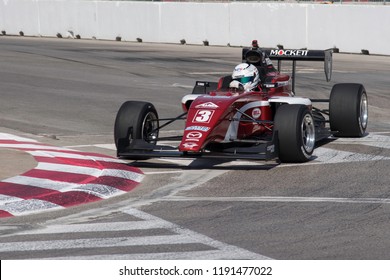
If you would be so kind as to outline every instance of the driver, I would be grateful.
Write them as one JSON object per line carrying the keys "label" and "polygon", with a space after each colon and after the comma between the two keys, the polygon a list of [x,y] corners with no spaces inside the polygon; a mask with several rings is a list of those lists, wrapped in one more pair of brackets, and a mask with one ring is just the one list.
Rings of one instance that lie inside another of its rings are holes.
{"label": "driver", "polygon": [[244,92],[245,90],[244,91],[244,87],[238,80],[234,80],[230,82],[229,87],[229,91],[235,94],[240,94]]}
{"label": "driver", "polygon": [[244,92],[255,91],[259,91],[259,85],[260,81],[259,72],[257,68],[254,65],[246,63],[242,63],[238,65],[237,65],[234,70],[232,74],[232,81],[229,86],[231,88],[242,86]]}

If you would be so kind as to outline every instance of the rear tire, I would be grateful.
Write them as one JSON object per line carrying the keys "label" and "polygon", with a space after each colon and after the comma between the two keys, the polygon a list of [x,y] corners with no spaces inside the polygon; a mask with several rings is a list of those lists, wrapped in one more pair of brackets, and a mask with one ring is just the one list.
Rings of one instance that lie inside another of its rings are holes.
{"label": "rear tire", "polygon": [[293,104],[292,105],[286,104],[279,107],[276,113],[274,125],[275,125],[275,130],[278,134],[278,144],[279,158],[281,162],[306,162],[311,158],[315,144],[315,124],[310,110],[305,105]]}
{"label": "rear tire", "polygon": [[348,83],[343,83],[334,85],[331,92],[329,105],[330,121],[330,127],[332,131],[336,131],[335,136],[348,137],[362,137],[365,133],[368,121],[368,101],[366,92],[364,86],[360,84]]}
{"label": "rear tire", "polygon": [[[129,151],[131,150],[130,146],[133,140],[138,139],[144,140],[146,143],[156,144],[158,136],[158,131],[157,129],[159,125],[157,112],[154,106],[150,102],[128,101],[123,103],[118,112],[116,117],[114,129],[114,137],[117,153]],[[130,159],[148,159],[145,157],[133,157]]]}

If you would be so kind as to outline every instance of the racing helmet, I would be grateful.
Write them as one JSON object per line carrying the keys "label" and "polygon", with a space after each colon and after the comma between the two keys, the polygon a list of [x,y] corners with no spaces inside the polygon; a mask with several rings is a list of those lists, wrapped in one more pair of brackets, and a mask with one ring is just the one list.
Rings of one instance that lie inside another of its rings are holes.
{"label": "racing helmet", "polygon": [[241,93],[245,91],[244,88],[244,86],[237,80],[232,80],[229,85],[229,90],[235,93]]}
{"label": "racing helmet", "polygon": [[242,63],[238,65],[237,65],[234,70],[232,74],[232,80],[236,80],[242,84],[246,92],[254,89],[259,83],[260,81],[259,72],[257,68],[254,65],[246,63]]}

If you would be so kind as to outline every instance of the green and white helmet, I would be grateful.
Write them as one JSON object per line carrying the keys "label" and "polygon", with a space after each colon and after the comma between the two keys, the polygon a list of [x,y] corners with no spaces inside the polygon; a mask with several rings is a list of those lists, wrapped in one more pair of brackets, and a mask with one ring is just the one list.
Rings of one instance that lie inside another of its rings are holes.
{"label": "green and white helmet", "polygon": [[260,81],[259,73],[257,68],[254,65],[246,63],[242,63],[238,65],[237,65],[234,70],[232,75],[232,79],[240,82],[244,87],[245,91],[250,91],[257,87]]}

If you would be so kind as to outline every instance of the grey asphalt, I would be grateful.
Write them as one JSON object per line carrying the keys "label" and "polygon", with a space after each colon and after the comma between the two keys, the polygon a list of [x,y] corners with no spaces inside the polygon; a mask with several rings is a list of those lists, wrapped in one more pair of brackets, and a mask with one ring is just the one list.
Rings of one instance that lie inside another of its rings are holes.
{"label": "grey asphalt", "polygon": [[0,149],[1,166],[0,173],[0,180],[12,177],[23,173],[35,167],[36,166],[36,162],[31,156],[24,152],[20,151],[5,149]]}
{"label": "grey asphalt", "polygon": [[[259,166],[249,163],[236,166],[215,165],[211,162],[195,162],[188,168],[177,162],[152,161],[131,163],[149,174],[140,187],[130,193],[109,201],[50,214],[14,218],[0,223],[17,225],[15,231],[55,224],[60,217],[61,224],[83,222],[88,220],[117,221],[124,219],[121,211],[127,207],[133,207],[213,239],[272,258],[281,259],[389,259],[390,240],[388,236],[390,220],[389,196],[390,190],[388,137],[390,132],[390,101],[388,87],[390,83],[390,57],[353,54],[334,54],[332,83],[326,83],[321,64],[309,63],[298,66],[302,73],[297,76],[297,95],[313,98],[327,98],[333,84],[341,82],[358,82],[365,85],[369,98],[369,139],[365,142],[337,141],[321,146],[333,156],[324,161],[309,165]],[[35,38],[0,37],[0,132],[13,133],[58,146],[84,146],[80,149],[114,155],[114,151],[88,145],[113,143],[113,125],[116,113],[121,103],[128,100],[146,100],[154,103],[162,118],[181,113],[180,98],[190,91],[195,80],[217,80],[219,76],[228,74],[240,60],[240,48],[171,45],[139,43]],[[0,178],[16,175],[34,166],[34,160],[29,156],[17,151],[0,149],[0,156],[6,158],[2,163]],[[20,241],[21,237],[11,236],[3,239],[0,235],[0,242]],[[24,258],[27,253],[17,252],[6,257]],[[52,257],[52,252],[45,253],[40,251],[36,258]],[[102,255],[104,250],[97,248],[91,254]],[[183,124],[176,124],[171,130],[180,130]],[[79,250],[71,256],[83,256],[83,250]],[[35,240],[42,240],[48,236],[37,236]],[[65,248],[62,256],[68,256]],[[34,258],[33,252],[28,257]]]}

